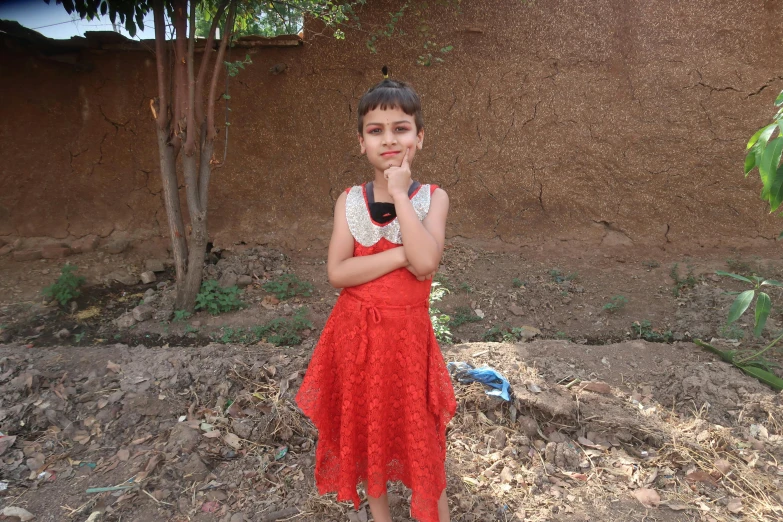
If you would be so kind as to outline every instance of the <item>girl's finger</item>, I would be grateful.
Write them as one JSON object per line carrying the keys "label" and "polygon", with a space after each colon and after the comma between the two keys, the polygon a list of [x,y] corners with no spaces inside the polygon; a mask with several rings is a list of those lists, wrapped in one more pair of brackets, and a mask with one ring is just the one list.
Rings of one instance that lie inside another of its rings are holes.
{"label": "girl's finger", "polygon": [[409,168],[410,166],[409,162],[408,161],[408,156],[410,151],[410,147],[405,149],[406,150],[402,160],[401,167],[405,168]]}

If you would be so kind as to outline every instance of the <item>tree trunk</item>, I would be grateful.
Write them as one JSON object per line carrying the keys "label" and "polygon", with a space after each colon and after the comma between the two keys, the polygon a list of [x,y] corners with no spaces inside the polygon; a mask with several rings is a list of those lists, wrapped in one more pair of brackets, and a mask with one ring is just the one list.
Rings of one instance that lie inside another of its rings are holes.
{"label": "tree trunk", "polygon": [[186,260],[188,256],[188,249],[185,236],[185,229],[182,216],[179,196],[176,169],[176,153],[174,149],[169,143],[168,130],[158,128],[157,133],[161,175],[164,199],[164,206],[167,215],[177,282],[184,279],[186,272]]}

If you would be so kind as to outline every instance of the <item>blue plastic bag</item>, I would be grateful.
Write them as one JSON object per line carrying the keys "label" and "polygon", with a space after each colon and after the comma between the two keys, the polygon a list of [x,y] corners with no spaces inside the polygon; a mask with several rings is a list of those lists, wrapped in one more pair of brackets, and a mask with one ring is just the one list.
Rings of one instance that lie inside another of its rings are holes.
{"label": "blue plastic bag", "polygon": [[510,401],[510,384],[504,376],[491,367],[487,367],[475,368],[468,363],[462,362],[450,362],[446,364],[449,371],[460,383],[480,382],[492,388],[491,390],[486,390],[487,395],[500,397],[506,401]]}

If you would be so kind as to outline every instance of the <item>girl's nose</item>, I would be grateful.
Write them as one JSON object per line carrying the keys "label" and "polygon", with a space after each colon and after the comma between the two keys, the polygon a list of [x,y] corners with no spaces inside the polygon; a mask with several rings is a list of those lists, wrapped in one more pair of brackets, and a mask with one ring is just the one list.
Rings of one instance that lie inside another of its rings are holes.
{"label": "girl's nose", "polygon": [[393,131],[385,131],[383,137],[384,135],[384,144],[395,144],[396,142],[396,137]]}

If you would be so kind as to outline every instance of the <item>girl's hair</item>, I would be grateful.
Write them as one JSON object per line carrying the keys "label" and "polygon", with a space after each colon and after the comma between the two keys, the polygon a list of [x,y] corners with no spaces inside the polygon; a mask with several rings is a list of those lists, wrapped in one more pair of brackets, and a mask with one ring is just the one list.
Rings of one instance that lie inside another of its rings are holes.
{"label": "girl's hair", "polygon": [[358,133],[363,135],[363,121],[366,113],[379,107],[383,110],[394,108],[398,108],[408,115],[414,117],[417,133],[424,128],[420,97],[408,83],[389,79],[384,80],[372,87],[361,97],[358,107]]}

